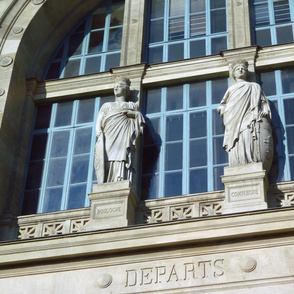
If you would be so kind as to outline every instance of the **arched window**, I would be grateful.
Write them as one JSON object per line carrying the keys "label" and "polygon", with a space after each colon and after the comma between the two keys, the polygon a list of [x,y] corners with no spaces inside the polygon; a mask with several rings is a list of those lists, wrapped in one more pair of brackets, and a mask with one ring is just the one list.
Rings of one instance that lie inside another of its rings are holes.
{"label": "arched window", "polygon": [[226,13],[227,6],[225,0],[149,0],[149,27],[147,45],[147,58],[148,63],[157,63],[203,56],[212,54],[216,54],[223,50],[227,49],[227,18]]}
{"label": "arched window", "polygon": [[122,36],[122,32],[124,9],[124,1],[117,0],[102,1],[101,5],[83,21],[79,25],[64,41],[60,46],[54,55],[48,67],[44,76],[45,79],[56,79],[101,72],[109,70],[110,68],[119,66],[120,62],[120,56]]}
{"label": "arched window", "polygon": [[261,46],[266,46],[286,43],[293,42],[294,38],[293,34],[294,34],[293,26],[294,24],[294,2],[287,0],[251,0],[251,8],[253,11],[251,24],[252,26],[253,44],[257,44]]}

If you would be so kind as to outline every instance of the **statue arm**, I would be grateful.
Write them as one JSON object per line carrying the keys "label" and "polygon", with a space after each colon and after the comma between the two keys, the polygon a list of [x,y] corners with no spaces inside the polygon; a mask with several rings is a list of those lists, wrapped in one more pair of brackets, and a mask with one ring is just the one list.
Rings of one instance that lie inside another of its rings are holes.
{"label": "statue arm", "polygon": [[218,106],[217,111],[222,117],[225,110],[228,97],[229,99],[230,92],[229,94],[229,89],[228,89],[225,94],[223,98],[220,103],[219,108]]}
{"label": "statue arm", "polygon": [[99,137],[100,135],[103,131],[103,129],[102,122],[106,114],[105,105],[107,104],[104,104],[101,108],[98,114],[97,120],[96,123],[96,137]]}

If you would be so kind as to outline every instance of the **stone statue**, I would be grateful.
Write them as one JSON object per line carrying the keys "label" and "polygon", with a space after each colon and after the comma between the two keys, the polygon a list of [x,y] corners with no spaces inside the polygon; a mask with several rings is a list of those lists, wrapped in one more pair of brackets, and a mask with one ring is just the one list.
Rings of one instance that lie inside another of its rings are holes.
{"label": "stone statue", "polygon": [[273,154],[273,148],[272,133],[270,123],[271,113],[269,103],[265,95],[260,86],[256,83],[247,81],[248,77],[248,62],[245,60],[238,60],[232,63],[232,71],[233,77],[236,83],[228,88],[218,108],[218,112],[222,116],[225,128],[223,147],[228,153],[229,157],[229,166],[235,166],[249,163],[262,162],[265,170],[269,171],[272,162]]}
{"label": "stone statue", "polygon": [[106,182],[113,182],[125,180],[130,180],[132,183],[132,176],[135,171],[135,161],[136,143],[139,137],[143,132],[143,128],[145,124],[144,119],[136,103],[126,101],[130,91],[130,80],[123,77],[118,77],[115,81],[114,87],[115,101],[103,104],[98,114],[96,125],[96,132],[97,142],[95,148],[95,170],[97,178],[99,184]]}

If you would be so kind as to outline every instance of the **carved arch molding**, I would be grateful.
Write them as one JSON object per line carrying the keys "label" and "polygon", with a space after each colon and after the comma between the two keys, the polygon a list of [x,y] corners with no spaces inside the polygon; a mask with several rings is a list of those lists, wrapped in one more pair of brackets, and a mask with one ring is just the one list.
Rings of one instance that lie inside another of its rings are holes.
{"label": "carved arch molding", "polygon": [[98,5],[101,0],[65,0],[61,1],[51,0],[3,0],[0,6],[0,99],[0,163],[0,217],[3,212],[15,215],[17,211],[23,178],[23,172],[25,165],[25,158],[29,143],[27,137],[29,137],[32,121],[33,103],[28,101],[26,93],[26,79],[31,78],[39,79],[52,54],[58,45],[71,30],[74,25],[90,11]]}

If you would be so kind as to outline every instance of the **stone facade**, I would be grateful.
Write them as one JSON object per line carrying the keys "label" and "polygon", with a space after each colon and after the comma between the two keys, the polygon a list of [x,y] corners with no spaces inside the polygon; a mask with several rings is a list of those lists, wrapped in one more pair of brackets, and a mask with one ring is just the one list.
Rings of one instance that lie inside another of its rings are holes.
{"label": "stone facade", "polygon": [[220,191],[141,201],[131,201],[132,222],[116,223],[97,228],[88,226],[92,216],[89,208],[26,216],[19,216],[27,160],[35,106],[42,103],[95,94],[111,93],[116,76],[127,76],[132,82],[132,88],[138,93],[137,102],[142,106],[142,89],[179,82],[229,76],[228,64],[237,59],[247,59],[252,76],[257,69],[270,69],[285,65],[290,66],[294,64],[293,51],[294,43],[266,47],[250,46],[249,0],[228,0],[229,49],[216,55],[149,66],[142,62],[145,28],[144,18],[147,5],[146,0],[126,0],[121,59],[120,67],[107,72],[52,81],[42,81],[41,76],[51,54],[80,18],[97,5],[99,1],[68,0],[56,1],[5,0],[0,2],[0,151],[0,236],[0,285],[1,293],[153,293],[294,293],[293,274],[294,182],[277,183],[270,186],[266,196],[268,209],[223,214],[225,191]]}

